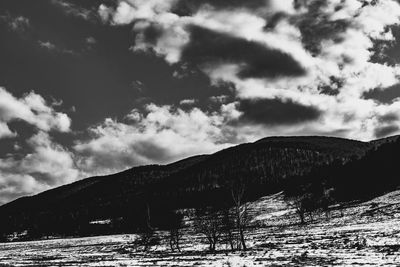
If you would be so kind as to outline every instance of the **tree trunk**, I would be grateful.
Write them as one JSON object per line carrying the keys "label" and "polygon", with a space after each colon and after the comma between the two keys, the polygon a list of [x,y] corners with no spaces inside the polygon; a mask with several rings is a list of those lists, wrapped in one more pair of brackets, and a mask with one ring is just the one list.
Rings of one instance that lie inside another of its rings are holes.
{"label": "tree trunk", "polygon": [[215,251],[216,249],[216,242],[218,241],[214,240],[213,239],[212,247],[212,251]]}
{"label": "tree trunk", "polygon": [[242,228],[241,227],[239,231],[240,235],[240,238],[243,250],[246,250],[247,248],[245,243],[244,232]]}
{"label": "tree trunk", "polygon": [[213,251],[214,250],[213,247],[213,240],[211,236],[209,236],[207,237],[209,244],[209,251]]}
{"label": "tree trunk", "polygon": [[304,213],[303,213],[300,211],[298,211],[298,214],[300,219],[300,223],[303,224],[305,223]]}
{"label": "tree trunk", "polygon": [[150,206],[148,202],[146,202],[146,223],[148,228],[151,229],[153,228],[151,228],[151,224],[150,221],[151,223],[150,210]]}
{"label": "tree trunk", "polygon": [[170,244],[171,251],[174,252],[174,247],[172,237],[170,239],[169,245]]}
{"label": "tree trunk", "polygon": [[233,238],[232,232],[229,230],[228,231],[228,239],[230,240],[228,240],[232,251],[234,251],[234,247]]}

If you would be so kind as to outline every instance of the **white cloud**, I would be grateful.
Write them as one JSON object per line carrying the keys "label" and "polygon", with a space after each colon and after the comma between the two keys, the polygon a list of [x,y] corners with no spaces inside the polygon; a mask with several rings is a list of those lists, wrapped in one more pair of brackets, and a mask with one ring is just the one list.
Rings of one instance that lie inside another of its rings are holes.
{"label": "white cloud", "polygon": [[19,197],[33,194],[49,189],[49,187],[45,185],[39,184],[36,181],[32,176],[28,175],[21,174],[17,174],[10,172],[6,172],[0,171],[1,178],[0,181],[0,205],[8,202],[18,198]]}
{"label": "white cloud", "polygon": [[8,123],[15,121],[23,121],[31,125],[36,129],[36,133],[31,137],[25,141],[27,151],[21,151],[21,145],[15,144],[16,153],[8,153],[4,158],[0,158],[0,204],[14,199],[23,195],[32,194],[60,185],[76,180],[79,176],[79,172],[75,167],[73,156],[69,151],[52,140],[48,132],[53,131],[66,132],[70,131],[71,120],[66,114],[55,111],[52,106],[47,104],[43,97],[33,92],[28,93],[19,98],[15,97],[3,88],[0,88],[0,139],[16,137],[18,133],[10,130]]}
{"label": "white cloud", "polygon": [[75,166],[73,154],[52,140],[48,134],[40,130],[39,132],[27,140],[26,142],[31,151],[20,158],[15,155],[9,155],[8,157],[0,159],[0,203],[6,202],[21,196],[34,194],[50,188],[72,182],[81,177],[79,172]]}
{"label": "white cloud", "polygon": [[170,10],[173,5],[178,0],[128,0],[126,1],[120,1],[115,11],[110,10],[110,9],[103,5],[100,6],[99,12],[102,14],[104,19],[108,16],[104,14],[107,13],[112,16],[112,22],[117,25],[122,24],[128,24],[135,20],[149,19],[155,17],[160,14],[164,14]]}
{"label": "white cloud", "polygon": [[0,139],[8,137],[15,137],[16,135],[16,133],[12,132],[9,128],[7,124],[3,122],[0,122]]}
{"label": "white cloud", "polygon": [[43,131],[49,131],[53,130],[62,132],[66,132],[70,131],[71,121],[69,117],[65,113],[57,112],[50,106],[46,102],[43,97],[33,92],[28,93],[19,99],[15,97],[4,88],[0,87],[0,124],[2,125],[0,132],[10,135],[10,131],[7,126],[7,123],[17,120],[21,120]]}
{"label": "white cloud", "polygon": [[56,49],[56,46],[50,42],[49,41],[45,41],[47,42],[41,41],[39,40],[38,42],[39,46],[43,47],[44,48],[48,48],[46,49],[52,50]]}
{"label": "white cloud", "polygon": [[108,21],[112,15],[113,12],[112,9],[103,4],[101,4],[98,9],[98,13],[100,17],[103,22],[108,22]]}
{"label": "white cloud", "polygon": [[192,105],[196,103],[198,101],[195,99],[184,99],[180,101],[179,104],[182,105]]}
{"label": "white cloud", "polygon": [[57,52],[65,54],[74,55],[78,54],[77,52],[70,49],[65,48],[58,46],[53,43],[49,41],[44,41],[38,40],[37,43],[41,48],[46,49],[49,51]]}
{"label": "white cloud", "polygon": [[92,45],[96,44],[97,42],[97,41],[94,37],[90,36],[85,39],[85,40],[87,44]]}
{"label": "white cloud", "polygon": [[229,130],[225,124],[230,114],[228,109],[223,113],[206,113],[197,108],[193,108],[187,112],[171,106],[157,106],[149,103],[144,114],[134,110],[128,115],[130,119],[129,124],[110,119],[106,119],[102,124],[90,129],[92,137],[89,141],[78,141],[74,148],[81,156],[80,167],[90,173],[109,173],[136,165],[155,163],[162,163],[171,162],[192,155],[214,152],[233,144],[225,134]]}
{"label": "white cloud", "polygon": [[42,179],[46,184],[53,185],[63,184],[74,181],[78,176],[78,171],[75,169],[74,164],[73,155],[60,145],[52,141],[48,134],[41,131],[32,137],[27,141],[28,145],[33,149],[33,153],[27,154],[20,162],[20,169],[28,173],[37,173],[42,174]]}

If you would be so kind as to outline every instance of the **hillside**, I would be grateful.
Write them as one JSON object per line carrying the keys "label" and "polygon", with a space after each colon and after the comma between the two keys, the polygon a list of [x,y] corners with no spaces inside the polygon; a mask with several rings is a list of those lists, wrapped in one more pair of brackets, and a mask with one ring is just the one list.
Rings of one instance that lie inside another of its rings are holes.
{"label": "hillside", "polygon": [[[333,162],[341,162],[356,161],[376,146],[372,143],[327,137],[270,137],[251,143],[240,145],[223,150],[211,155],[196,156],[166,165],[153,165],[137,167],[112,175],[88,178],[80,181],[44,192],[35,196],[22,198],[0,207],[1,228],[4,233],[28,231],[29,238],[35,238],[45,235],[80,235],[134,231],[144,225],[146,209],[151,208],[153,225],[161,225],[168,211],[179,208],[187,208],[225,202],[229,205],[228,187],[230,183],[242,178],[248,186],[247,197],[251,199],[281,190],[291,177],[302,177]],[[112,224],[104,226],[93,226],[90,221],[112,219]]]}
{"label": "hillside", "polygon": [[167,232],[157,230],[157,235],[161,237],[161,243],[148,252],[144,252],[133,245],[138,238],[136,234],[130,234],[24,242],[0,243],[0,265],[9,266],[84,266],[92,267],[107,266],[222,266],[243,267],[258,266],[398,266],[400,251],[400,191],[394,191],[368,201],[346,206],[341,210],[332,210],[328,221],[323,213],[315,217],[313,222],[306,225],[297,225],[298,217],[293,209],[286,204],[281,193],[264,197],[248,204],[251,211],[251,224],[257,226],[248,229],[246,237],[249,248],[247,251],[227,251],[224,243],[219,244],[217,251],[209,254],[203,236],[189,227],[182,229],[181,251],[171,251],[168,242]]}

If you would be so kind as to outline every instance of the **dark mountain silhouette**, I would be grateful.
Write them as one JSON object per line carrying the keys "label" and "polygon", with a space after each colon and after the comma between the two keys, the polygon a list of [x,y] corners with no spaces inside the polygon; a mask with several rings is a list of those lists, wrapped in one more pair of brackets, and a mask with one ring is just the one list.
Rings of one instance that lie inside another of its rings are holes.
{"label": "dark mountain silhouette", "polygon": [[389,143],[393,143],[397,141],[398,141],[400,136],[398,135],[394,136],[392,136],[371,141],[370,143],[372,144],[376,147],[378,147],[384,144]]}
{"label": "dark mountain silhouette", "polygon": [[[370,164],[371,168],[378,161],[393,154],[399,145],[395,138],[378,140],[371,142],[362,142],[338,138],[313,136],[311,137],[273,137],[265,138],[253,143],[243,144],[220,151],[214,154],[191,157],[168,165],[153,165],[137,167],[112,175],[92,177],[50,190],[34,196],[21,198],[0,207],[0,231],[4,234],[27,231],[27,238],[36,238],[47,235],[83,235],[126,232],[136,231],[147,224],[151,213],[151,224],[156,227],[162,227],[170,211],[176,209],[189,208],[210,205],[230,204],[230,185],[239,180],[247,184],[246,196],[248,200],[292,187],[300,182],[315,181],[323,174],[323,181],[341,189],[349,178],[354,184],[362,183],[362,177],[354,173],[365,164]],[[106,224],[95,224],[93,221],[108,220]],[[343,175],[336,182],[332,174]],[[342,189],[341,194],[345,195],[349,193]],[[348,178],[347,172],[352,173]]]}
{"label": "dark mountain silhouette", "polygon": [[397,136],[382,139],[371,142],[373,148],[367,151],[365,155],[360,160],[352,159],[343,165],[336,163],[331,164],[325,168],[319,170],[315,170],[308,176],[314,184],[320,183],[324,183],[329,187],[335,188],[336,194],[336,198],[341,201],[354,200],[365,200],[377,196],[395,189],[400,185],[398,160],[400,157],[400,140]]}

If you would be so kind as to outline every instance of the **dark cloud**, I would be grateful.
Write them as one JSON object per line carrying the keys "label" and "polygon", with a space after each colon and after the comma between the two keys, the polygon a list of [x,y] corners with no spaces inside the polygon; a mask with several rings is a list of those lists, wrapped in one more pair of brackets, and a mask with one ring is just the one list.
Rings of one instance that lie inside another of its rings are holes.
{"label": "dark cloud", "polygon": [[[5,138],[0,140],[0,158],[6,157],[8,153],[11,153],[19,159],[23,156],[30,152],[30,149],[26,146],[25,141],[29,139],[29,138],[38,131],[34,126],[29,124],[21,120],[18,120],[7,123],[11,131],[18,134],[13,138]],[[18,150],[15,149],[15,145],[18,145]]]}
{"label": "dark cloud", "polygon": [[391,113],[390,113],[383,115],[378,118],[379,122],[384,123],[388,123],[392,122],[397,121],[399,120],[399,116],[397,114]]}
{"label": "dark cloud", "polygon": [[287,18],[289,16],[286,13],[282,12],[277,12],[279,13],[275,13],[267,22],[265,26],[265,30],[270,30],[275,28],[278,23],[282,20]]}
{"label": "dark cloud", "polygon": [[372,99],[377,101],[381,103],[388,104],[392,103],[393,100],[399,97],[400,97],[400,83],[383,89],[381,88],[377,88],[368,92],[364,93],[363,97],[366,99]]}
{"label": "dark cloud", "polygon": [[400,63],[400,25],[396,25],[392,26],[386,28],[387,31],[391,31],[396,41],[390,40],[380,39],[372,40],[374,45],[371,50],[373,53],[370,60],[372,63],[386,64],[390,66],[394,66]]}
{"label": "dark cloud", "polygon": [[86,147],[78,151],[81,157],[78,163],[79,168],[86,171],[90,173],[102,172],[103,173],[110,173],[116,170],[122,170],[132,166],[142,165],[144,163],[129,149],[129,145],[127,145],[128,149],[121,151],[112,151],[111,147],[102,148],[98,151],[94,151],[90,148]]}
{"label": "dark cloud", "polygon": [[316,120],[320,117],[321,111],[314,107],[310,106],[306,106],[290,101],[282,102],[282,100],[276,99],[259,99],[257,100],[242,100],[239,104],[238,108],[243,114],[240,119],[241,122],[269,125],[285,125],[296,124],[304,122]]}
{"label": "dark cloud", "polygon": [[348,138],[350,131],[349,129],[335,129],[337,130],[328,131],[324,131],[322,130],[318,132],[318,135],[325,136],[332,136],[337,137]]}
{"label": "dark cloud", "polygon": [[262,7],[268,7],[270,1],[268,0],[210,0],[179,0],[173,8],[172,11],[177,14],[184,16],[191,15],[197,11],[205,5],[208,5],[218,9],[248,8],[249,9],[256,10]]}
{"label": "dark cloud", "polygon": [[160,36],[163,34],[163,30],[161,26],[155,23],[152,23],[152,24],[145,28],[143,32],[144,40],[147,43],[151,43],[149,44],[155,45]]}
{"label": "dark cloud", "polygon": [[[316,1],[306,2],[308,7],[307,13],[296,17],[291,18],[295,24],[297,24],[301,32],[302,36],[302,41],[305,48],[315,55],[320,54],[322,41],[328,39],[332,40],[336,42],[341,42],[342,40],[339,36],[339,34],[345,32],[345,31],[351,23],[351,21],[340,19],[332,21],[329,15],[324,10],[328,3],[327,1],[323,0],[318,0]],[[340,4],[335,8],[340,9],[344,3],[342,0],[343,3]]]}
{"label": "dark cloud", "polygon": [[374,133],[375,133],[376,138],[382,138],[393,134],[397,132],[400,128],[396,125],[388,125],[390,126],[386,126],[380,127],[375,129]]}
{"label": "dark cloud", "polygon": [[344,81],[343,79],[333,76],[331,76],[330,79],[330,83],[326,85],[327,84],[320,85],[318,88],[321,94],[330,95],[334,96],[339,94],[340,93],[340,89],[343,87]]}
{"label": "dark cloud", "polygon": [[168,150],[157,145],[149,141],[141,141],[134,144],[134,148],[133,148],[136,153],[148,159],[152,162],[166,162],[170,158],[170,154]]}
{"label": "dark cloud", "polygon": [[306,70],[294,59],[289,55],[280,51],[268,48],[261,44],[214,31],[200,27],[191,25],[189,29],[191,36],[191,40],[187,46],[182,50],[182,59],[187,62],[193,63],[197,65],[225,63],[233,63],[238,64],[242,67],[237,75],[241,78],[267,78],[283,76],[301,76],[306,74]]}

